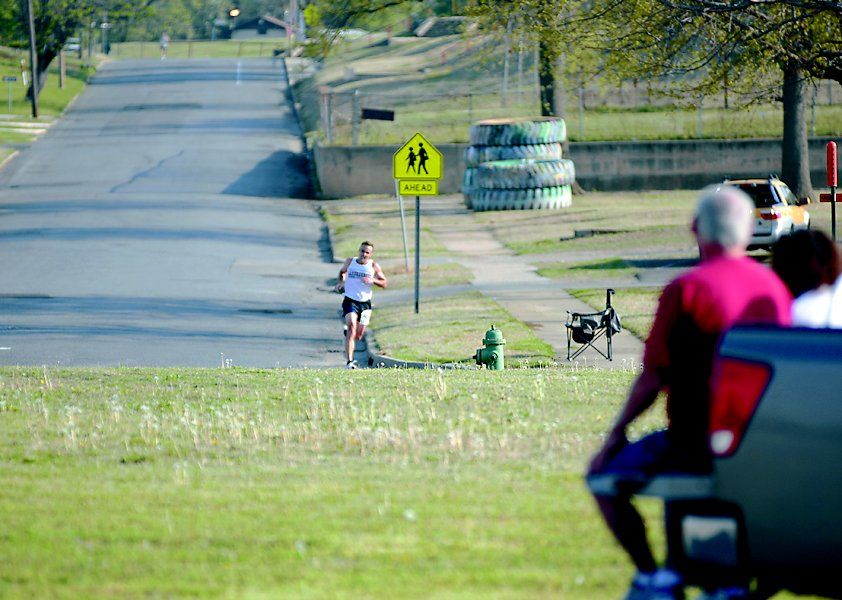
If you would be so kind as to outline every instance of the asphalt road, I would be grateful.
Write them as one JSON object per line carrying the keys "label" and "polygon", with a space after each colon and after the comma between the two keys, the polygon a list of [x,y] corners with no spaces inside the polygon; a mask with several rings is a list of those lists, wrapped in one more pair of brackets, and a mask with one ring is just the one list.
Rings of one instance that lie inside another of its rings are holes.
{"label": "asphalt road", "polygon": [[307,181],[298,128],[287,100],[280,64],[267,60],[117,61],[104,67],[58,124],[4,167],[0,179],[0,365],[98,365],[308,367],[341,365],[341,328],[337,316],[339,298],[329,292],[328,281],[339,268],[330,262],[326,229],[306,198]]}

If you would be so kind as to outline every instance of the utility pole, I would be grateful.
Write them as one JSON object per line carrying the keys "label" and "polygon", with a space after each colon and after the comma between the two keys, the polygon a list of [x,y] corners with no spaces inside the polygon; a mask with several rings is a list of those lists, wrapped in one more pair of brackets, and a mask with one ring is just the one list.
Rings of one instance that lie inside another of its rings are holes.
{"label": "utility pole", "polygon": [[293,37],[292,35],[293,43],[298,39],[298,25],[299,19],[298,10],[299,12],[298,0],[290,0],[290,19],[292,27]]}
{"label": "utility pole", "polygon": [[106,55],[109,53],[108,28],[110,27],[110,23],[108,21],[108,10],[103,8],[103,18],[102,22],[100,26],[101,30],[101,49],[103,54]]}
{"label": "utility pole", "polygon": [[30,39],[30,60],[32,79],[31,85],[32,93],[31,97],[32,113],[32,118],[38,118],[38,95],[39,91],[38,66],[38,58],[37,53],[35,32],[33,2],[32,0],[27,0],[28,20]]}

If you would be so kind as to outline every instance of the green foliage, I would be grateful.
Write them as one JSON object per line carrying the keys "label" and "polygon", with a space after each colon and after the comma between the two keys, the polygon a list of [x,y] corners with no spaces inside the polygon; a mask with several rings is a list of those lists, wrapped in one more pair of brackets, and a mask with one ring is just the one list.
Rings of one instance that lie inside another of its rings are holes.
{"label": "green foliage", "polygon": [[[49,50],[59,50],[67,38],[72,36],[82,25],[92,10],[92,5],[72,0],[33,0],[37,47],[39,54]],[[28,22],[26,16],[26,2],[17,2],[13,0],[4,0],[0,5],[0,43],[11,46],[28,47],[29,41]]]}
{"label": "green foliage", "polygon": [[604,12],[607,18],[600,19],[600,33],[609,41],[606,66],[609,70],[650,78],[696,73],[696,77],[683,79],[682,91],[692,90],[697,93],[709,93],[729,87],[736,92],[763,99],[776,98],[780,93],[780,77],[769,78],[770,72],[793,63],[813,77],[827,77],[828,56],[834,52],[839,56],[838,39],[842,32],[842,20],[828,5],[821,3],[789,3],[721,5],[718,11],[706,0],[675,4],[667,0],[631,0],[617,4],[601,0],[596,3],[595,10]]}
{"label": "green foliage", "polygon": [[115,41],[134,40],[145,40],[154,41],[159,40],[163,32],[167,32],[172,40],[201,38],[206,39],[210,38],[214,20],[225,16],[231,5],[227,0],[172,0],[165,2],[155,2],[146,4],[138,14],[129,14],[119,20],[123,23],[122,36],[115,37]]}
{"label": "green foliage", "polygon": [[341,39],[346,30],[351,29],[402,31],[407,20],[431,14],[430,7],[422,0],[313,0],[305,10],[305,20],[311,28],[311,34],[316,40],[315,46],[323,59],[336,49],[337,41]]}
{"label": "green foliage", "polygon": [[307,5],[303,11],[304,19],[307,26],[313,28],[320,26],[323,21],[323,12],[319,4],[314,2]]}

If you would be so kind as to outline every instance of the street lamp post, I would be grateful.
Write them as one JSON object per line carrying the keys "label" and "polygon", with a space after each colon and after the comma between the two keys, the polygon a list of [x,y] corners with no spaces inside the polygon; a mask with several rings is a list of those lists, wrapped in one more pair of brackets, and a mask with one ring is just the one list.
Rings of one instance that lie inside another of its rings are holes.
{"label": "street lamp post", "polygon": [[235,25],[237,17],[242,13],[238,7],[235,6],[228,10],[229,22],[228,26],[229,30],[229,38],[232,37],[233,32]]}
{"label": "street lamp post", "polygon": [[111,28],[111,24],[108,21],[108,11],[104,9],[103,16],[103,21],[100,25],[101,31],[101,39],[102,53],[106,55],[110,53],[110,49],[109,34],[108,30]]}

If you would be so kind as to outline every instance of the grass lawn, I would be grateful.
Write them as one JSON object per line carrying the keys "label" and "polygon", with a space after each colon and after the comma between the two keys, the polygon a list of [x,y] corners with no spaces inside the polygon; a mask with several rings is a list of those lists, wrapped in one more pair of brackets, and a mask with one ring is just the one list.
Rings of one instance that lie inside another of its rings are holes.
{"label": "grass lawn", "polygon": [[[479,94],[471,97],[456,96],[414,106],[381,100],[379,104],[386,105],[396,111],[395,121],[387,124],[376,121],[362,121],[358,133],[358,142],[362,145],[400,144],[406,140],[407,132],[423,130],[428,138],[441,143],[469,143],[469,126],[472,121],[511,115],[532,116],[537,114],[532,102],[501,107],[498,95]],[[687,140],[698,139],[698,112],[678,109],[665,109],[650,111],[612,111],[584,110],[580,122],[578,114],[567,114],[568,138],[574,142],[587,142],[625,140]],[[711,109],[704,112],[701,138],[714,139],[765,137],[782,137],[783,109],[779,106],[768,106],[740,109]],[[816,134],[830,137],[839,136],[842,131],[839,124],[842,119],[842,106],[818,106],[816,110]],[[349,146],[352,142],[352,125],[343,123],[334,128],[334,144]]]}
{"label": "grass lawn", "polygon": [[[357,255],[360,243],[364,240],[371,240],[375,245],[375,260],[403,259],[405,257],[399,204],[394,198],[382,197],[373,197],[347,200],[321,201],[321,214],[330,227],[334,256],[345,257]],[[424,257],[446,256],[447,252],[430,232],[422,208],[421,245]],[[410,252],[414,252],[415,238],[414,202],[405,202],[405,213],[407,242],[410,246]]]}
{"label": "grass lawn", "polygon": [[[472,272],[466,268],[456,263],[422,265],[420,273],[420,279],[423,289],[445,286],[467,284],[471,282],[474,277]],[[386,274],[389,283],[387,290],[378,290],[378,295],[387,294],[392,290],[414,289],[415,282],[413,258],[410,256],[411,267],[408,273],[404,264],[399,268],[391,267]]]}
{"label": "grass lawn", "polygon": [[31,116],[31,104],[26,97],[26,88],[22,83],[20,59],[24,57],[28,60],[28,54],[12,49],[0,48],[0,76],[16,76],[19,80],[11,85],[11,110],[8,102],[10,89],[6,83],[0,90],[0,113],[6,116],[0,120],[0,144],[28,142],[36,138],[38,134],[25,131],[24,126],[42,123],[48,125],[63,112],[69,102],[81,92],[87,80],[95,70],[73,56],[66,56],[66,75],[64,88],[59,88],[58,60],[56,59],[51,66],[47,81],[38,98],[39,118],[34,120]]}
{"label": "grass lawn", "polygon": [[[429,263],[422,267],[422,290],[439,286],[470,283],[472,273],[459,265],[459,252],[449,252],[435,235],[474,230],[477,226],[492,233],[497,240],[530,260],[542,276],[557,279],[559,284],[596,309],[603,308],[605,287],[616,288],[615,303],[627,329],[643,340],[647,337],[661,287],[647,283],[647,277],[657,281],[671,279],[699,257],[689,226],[698,192],[692,190],[613,193],[593,192],[576,197],[571,208],[558,211],[493,211],[474,213],[463,208],[458,197],[448,197],[422,213],[422,252],[448,263]],[[475,308],[447,299],[435,301],[448,310],[422,310],[423,320],[415,326],[409,302],[401,306],[378,306],[371,330],[383,352],[395,358],[436,362],[466,361],[481,344],[482,335],[489,325],[476,318]],[[374,238],[376,260],[390,262],[386,272],[391,281],[390,289],[379,292],[386,299],[391,290],[411,289],[414,284],[413,274],[405,272],[398,203],[392,198],[370,197],[321,202],[322,213],[330,225],[339,256],[356,254],[360,240]],[[830,232],[830,211],[827,205],[815,203],[809,207],[814,226]],[[552,353],[542,350],[531,350],[515,360],[541,362]],[[408,235],[413,238],[414,216],[407,203]],[[445,332],[459,325],[452,347],[447,333],[429,334],[430,330]],[[756,259],[767,262],[770,253],[760,250],[750,252]],[[576,232],[591,232],[591,236],[576,236]],[[507,339],[508,331],[501,325]]]}
{"label": "grass lawn", "polygon": [[[608,141],[620,139],[647,140],[682,139],[699,139],[699,114],[697,110],[663,109],[658,110],[601,111],[597,110],[584,111],[581,122],[582,126],[580,131],[578,114],[569,114],[567,118],[570,141]],[[717,139],[726,138],[782,137],[783,108],[779,105],[761,105],[737,109],[704,109],[702,117],[701,138]],[[842,105],[817,106],[815,114],[816,135],[838,136],[842,131],[839,124],[842,117]]]}
{"label": "grass lawn", "polygon": [[534,254],[583,250],[640,248],[649,249],[659,246],[680,246],[691,250],[694,244],[689,228],[698,192],[690,190],[619,192],[591,192],[575,197],[571,207],[557,211],[491,211],[475,213],[475,218],[493,232],[496,238],[519,254]]}
{"label": "grass lawn", "polygon": [[467,292],[441,298],[421,299],[418,316],[414,312],[414,307],[411,303],[385,304],[376,309],[372,318],[372,331],[376,343],[385,355],[411,361],[432,362],[454,362],[467,364],[475,364],[471,357],[478,348],[482,347],[482,339],[492,324],[502,331],[506,341],[505,358],[507,367],[550,365],[555,360],[552,347],[538,338],[529,327],[517,320],[492,300],[477,292]]}
{"label": "grass lawn", "polygon": [[619,284],[632,281],[637,270],[629,261],[619,258],[610,258],[571,264],[567,263],[545,263],[536,271],[539,275],[550,278],[578,279],[587,280],[595,277],[615,279]]}
{"label": "grass lawn", "polygon": [[[633,373],[620,371],[512,370],[506,372],[386,370],[379,371],[110,369],[57,370],[0,368],[0,529],[0,595],[6,597],[140,598],[145,597],[385,597],[619,598],[632,569],[599,521],[580,474],[624,394]],[[644,503],[656,544],[661,544],[657,502]]]}

